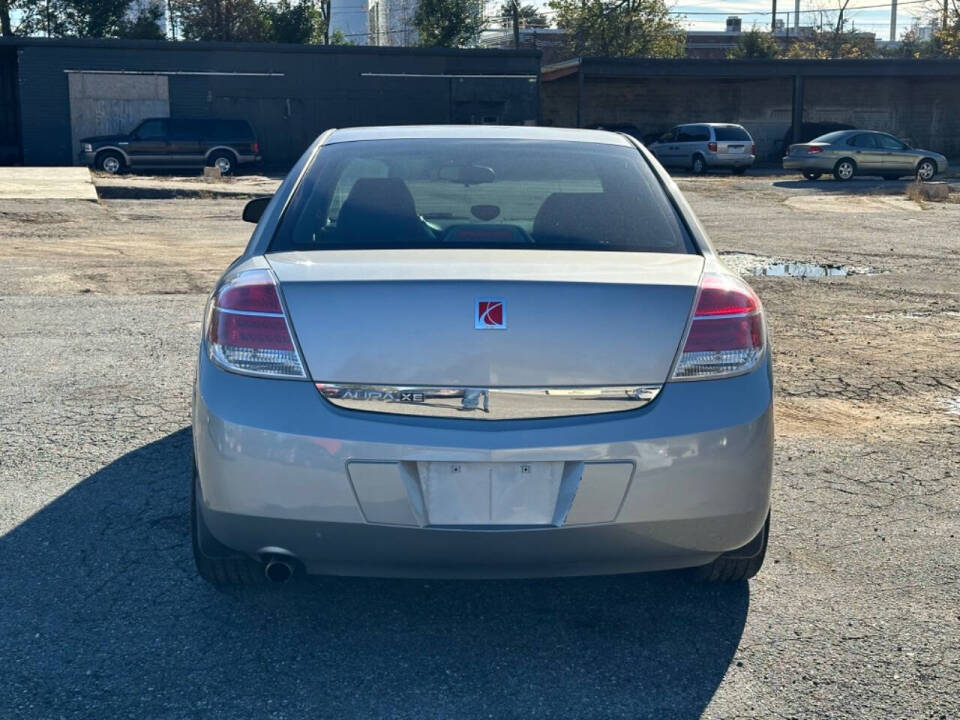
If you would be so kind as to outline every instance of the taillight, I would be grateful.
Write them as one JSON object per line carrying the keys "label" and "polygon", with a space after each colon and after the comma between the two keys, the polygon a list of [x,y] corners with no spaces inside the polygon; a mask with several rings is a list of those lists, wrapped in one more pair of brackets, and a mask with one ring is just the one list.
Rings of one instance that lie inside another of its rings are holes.
{"label": "taillight", "polygon": [[756,152],[755,144],[751,144],[751,147],[750,154],[755,156]]}
{"label": "taillight", "polygon": [[717,143],[712,141],[710,143],[709,141],[707,146],[709,151],[712,152],[717,152]]}
{"label": "taillight", "polygon": [[222,285],[211,299],[206,328],[206,338],[210,360],[227,370],[246,374],[276,377],[306,379],[304,367],[292,337],[273,276],[267,269],[256,269],[242,272]]}
{"label": "taillight", "polygon": [[823,148],[818,146],[812,146],[807,148],[808,155],[809,154],[816,154],[821,153],[823,152]]}
{"label": "taillight", "polygon": [[764,324],[760,299],[745,282],[735,277],[708,273],[704,275],[694,317],[681,354],[673,373],[672,379],[700,379],[713,378],[743,372],[752,368],[758,363],[764,352]]}
{"label": "taillight", "polygon": [[253,153],[258,153],[259,151],[259,146],[257,141],[253,142],[251,148]]}

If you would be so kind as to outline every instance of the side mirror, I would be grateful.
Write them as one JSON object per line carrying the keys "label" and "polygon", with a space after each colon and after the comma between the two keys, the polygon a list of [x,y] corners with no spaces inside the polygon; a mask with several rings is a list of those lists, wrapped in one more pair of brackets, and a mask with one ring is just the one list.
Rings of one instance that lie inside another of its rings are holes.
{"label": "side mirror", "polygon": [[258,223],[266,208],[273,196],[266,196],[264,197],[258,197],[248,201],[244,207],[242,215],[242,219],[247,222],[254,223]]}

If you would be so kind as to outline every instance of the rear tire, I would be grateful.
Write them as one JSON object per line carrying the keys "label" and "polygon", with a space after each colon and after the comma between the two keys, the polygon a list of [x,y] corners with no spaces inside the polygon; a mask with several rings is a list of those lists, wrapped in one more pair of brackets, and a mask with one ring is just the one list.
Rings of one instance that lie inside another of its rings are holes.
{"label": "rear tire", "polygon": [[118,174],[124,169],[124,160],[122,155],[113,151],[105,151],[96,156],[95,166],[97,170],[111,174]]}
{"label": "rear tire", "polygon": [[758,573],[763,564],[768,544],[769,534],[770,514],[768,514],[763,527],[756,537],[741,548],[725,553],[709,564],[695,569],[696,575],[698,580],[715,583],[724,582],[737,582],[750,579]]}
{"label": "rear tire", "polygon": [[834,177],[836,180],[845,182],[853,179],[856,173],[856,163],[851,159],[845,158],[838,161],[835,166],[833,172]]}
{"label": "rear tire", "polygon": [[822,176],[822,172],[818,171],[810,170],[805,170],[801,172],[803,176],[806,180],[813,181],[818,180]]}
{"label": "rear tire", "polygon": [[694,174],[701,175],[706,173],[707,167],[705,159],[700,153],[693,156],[691,166],[691,170]]}
{"label": "rear tire", "polygon": [[928,181],[933,179],[937,172],[937,167],[936,163],[928,158],[925,158],[917,165],[916,178],[921,181]]}
{"label": "rear tire", "polygon": [[215,587],[244,586],[255,586],[267,584],[267,579],[263,565],[222,545],[212,535],[206,526],[198,506],[199,498],[198,488],[199,480],[195,464],[191,481],[191,533],[193,554],[197,571],[201,578]]}

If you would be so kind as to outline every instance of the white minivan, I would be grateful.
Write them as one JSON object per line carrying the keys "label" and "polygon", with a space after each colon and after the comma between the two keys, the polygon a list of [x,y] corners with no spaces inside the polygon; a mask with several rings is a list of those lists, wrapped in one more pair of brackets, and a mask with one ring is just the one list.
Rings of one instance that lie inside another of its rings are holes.
{"label": "white minivan", "polygon": [[713,168],[728,168],[735,174],[742,174],[753,165],[755,158],[755,143],[746,129],[739,125],[718,123],[700,123],[675,126],[649,146],[663,166],[688,169],[697,174],[702,174]]}

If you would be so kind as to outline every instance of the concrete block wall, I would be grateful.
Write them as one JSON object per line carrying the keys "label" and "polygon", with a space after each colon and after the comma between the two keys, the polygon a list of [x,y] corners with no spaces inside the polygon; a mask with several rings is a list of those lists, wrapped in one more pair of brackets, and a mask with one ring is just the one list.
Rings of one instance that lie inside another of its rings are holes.
{"label": "concrete block wall", "polygon": [[814,78],[805,80],[804,120],[808,122],[837,122],[865,128],[889,132],[910,142],[914,146],[939,152],[950,158],[960,158],[960,81],[944,78],[881,78],[870,81],[859,78]]}
{"label": "concrete block wall", "polygon": [[[765,159],[778,159],[783,136],[790,127],[793,89],[792,78],[737,81],[712,79],[662,78],[638,80],[618,80],[586,77],[584,81],[581,125],[606,124],[634,124],[643,134],[666,131],[675,124],[694,122],[728,122],[744,125],[755,140],[758,154]],[[560,126],[574,126],[576,122],[577,82],[575,75],[541,85],[541,106],[544,122]]]}
{"label": "concrete block wall", "polygon": [[[636,125],[643,134],[659,132],[677,124],[691,122],[729,122],[744,125],[756,141],[760,161],[779,163],[783,138],[791,126],[793,82],[791,75],[780,78],[756,80],[665,78],[610,79],[585,77],[583,89],[581,126],[619,123]],[[803,122],[833,122],[888,132],[908,140],[911,144],[960,159],[960,82],[949,78],[880,77],[868,78],[855,77],[805,78]],[[541,109],[544,124],[573,127],[577,121],[577,77],[573,75],[541,84]]]}

